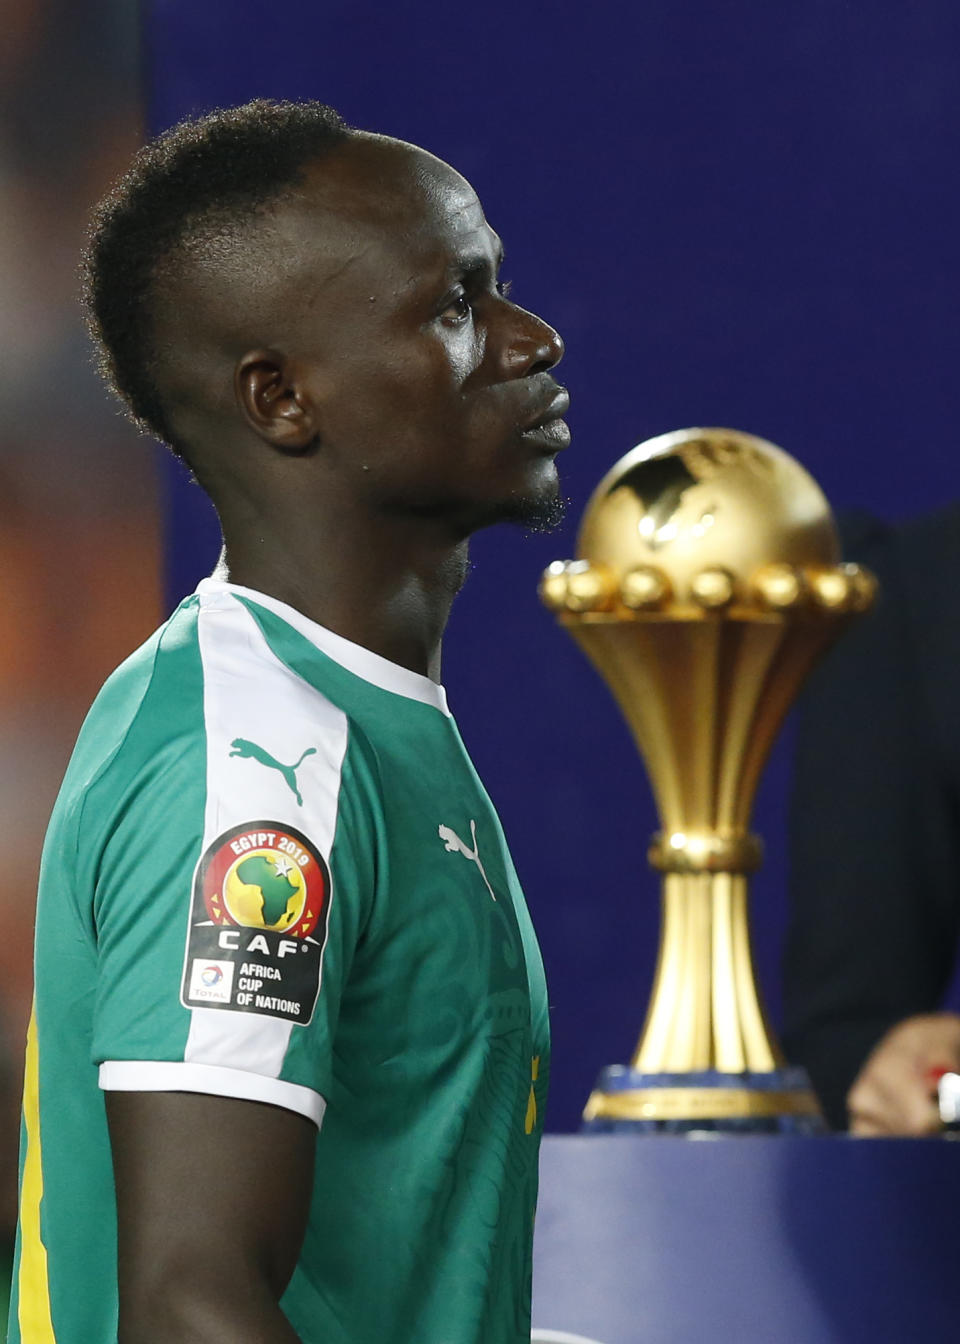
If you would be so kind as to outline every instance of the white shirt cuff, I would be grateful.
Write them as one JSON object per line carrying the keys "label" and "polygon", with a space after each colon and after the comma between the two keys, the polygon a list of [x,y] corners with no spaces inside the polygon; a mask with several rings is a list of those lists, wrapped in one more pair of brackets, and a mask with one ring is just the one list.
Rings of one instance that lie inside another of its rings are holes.
{"label": "white shirt cuff", "polygon": [[201,1093],[269,1103],[302,1114],[320,1127],[326,1104],[325,1099],[310,1088],[281,1080],[222,1066],[185,1062],[137,1061],[105,1061],[99,1067],[99,1086],[106,1091],[173,1091]]}

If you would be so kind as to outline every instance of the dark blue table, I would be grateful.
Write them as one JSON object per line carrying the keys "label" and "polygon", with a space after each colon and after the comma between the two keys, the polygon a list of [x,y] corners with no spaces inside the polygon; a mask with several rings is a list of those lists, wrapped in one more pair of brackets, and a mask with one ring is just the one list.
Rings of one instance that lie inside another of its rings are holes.
{"label": "dark blue table", "polygon": [[534,1271],[534,1326],[609,1344],[871,1344],[942,1344],[960,1339],[960,1142],[941,1140],[852,1140],[844,1138],[728,1137],[705,1139],[619,1136],[549,1136],[543,1143]]}

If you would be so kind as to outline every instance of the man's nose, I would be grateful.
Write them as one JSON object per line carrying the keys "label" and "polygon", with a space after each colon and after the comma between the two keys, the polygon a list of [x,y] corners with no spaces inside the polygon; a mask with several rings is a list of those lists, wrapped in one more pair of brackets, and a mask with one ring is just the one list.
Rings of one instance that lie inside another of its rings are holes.
{"label": "man's nose", "polygon": [[549,370],[562,359],[565,347],[562,339],[556,330],[536,315],[522,310],[515,310],[517,321],[509,335],[503,351],[504,368],[508,376],[521,377]]}

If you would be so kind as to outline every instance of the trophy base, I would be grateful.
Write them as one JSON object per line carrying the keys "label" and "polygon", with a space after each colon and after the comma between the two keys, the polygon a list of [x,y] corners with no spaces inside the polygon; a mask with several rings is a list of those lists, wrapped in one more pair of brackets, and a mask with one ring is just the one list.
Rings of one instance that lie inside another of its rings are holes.
{"label": "trophy base", "polygon": [[586,1133],[643,1133],[686,1134],[695,1133],[820,1135],[828,1132],[805,1070],[794,1066],[763,1073],[723,1073],[713,1070],[678,1073],[646,1074],[622,1065],[613,1065],[603,1070],[585,1108],[582,1129]]}

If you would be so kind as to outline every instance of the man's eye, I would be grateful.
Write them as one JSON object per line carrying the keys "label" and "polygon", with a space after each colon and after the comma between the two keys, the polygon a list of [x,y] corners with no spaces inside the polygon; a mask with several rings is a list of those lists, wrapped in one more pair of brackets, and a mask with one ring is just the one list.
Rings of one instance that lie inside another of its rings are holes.
{"label": "man's eye", "polygon": [[466,295],[461,293],[450,300],[441,315],[444,321],[456,325],[465,322],[471,315],[471,305]]}

